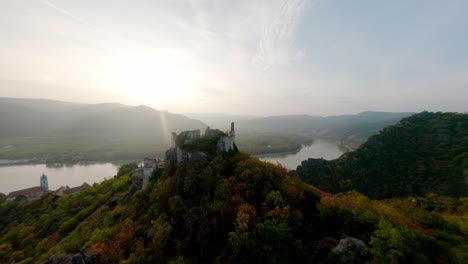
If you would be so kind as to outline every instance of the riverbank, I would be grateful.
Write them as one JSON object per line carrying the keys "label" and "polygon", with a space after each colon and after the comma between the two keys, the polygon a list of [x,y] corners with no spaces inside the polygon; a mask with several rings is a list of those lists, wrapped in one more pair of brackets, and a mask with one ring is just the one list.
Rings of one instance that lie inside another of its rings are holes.
{"label": "riverbank", "polygon": [[263,154],[252,154],[251,156],[258,158],[272,157],[277,156],[285,155],[294,154],[298,153],[305,145],[301,145],[300,147],[294,150],[282,152],[267,153]]}
{"label": "riverbank", "polygon": [[18,166],[37,165],[44,165],[48,168],[52,168],[71,167],[77,165],[82,166],[86,166],[100,164],[104,164],[109,163],[114,165],[119,166],[126,163],[137,162],[138,160],[142,160],[142,158],[138,159],[121,160],[99,161],[82,161],[62,163],[45,163],[44,161],[34,160],[0,160],[0,167]]}
{"label": "riverbank", "polygon": [[344,153],[338,146],[334,141],[322,139],[316,139],[313,144],[309,145],[303,145],[299,151],[279,154],[273,155],[268,155],[259,157],[255,156],[262,160],[270,162],[274,164],[280,163],[284,167],[290,170],[296,169],[297,166],[301,164],[301,162],[310,158],[323,158],[329,160],[335,159],[340,157]]}
{"label": "riverbank", "polygon": [[55,190],[62,186],[68,186],[70,187],[79,186],[85,182],[91,185],[96,182],[100,182],[107,178],[112,178],[117,172],[119,165],[108,163],[102,163],[98,164],[88,164],[57,167],[49,167],[44,164],[35,164],[4,166],[0,166],[0,192],[6,194],[10,192],[32,187],[39,186],[39,180],[42,174],[47,175],[49,187],[50,190]]}
{"label": "riverbank", "polygon": [[33,164],[30,159],[14,160],[12,160],[0,159],[0,168],[1,166],[5,166],[20,165]]}

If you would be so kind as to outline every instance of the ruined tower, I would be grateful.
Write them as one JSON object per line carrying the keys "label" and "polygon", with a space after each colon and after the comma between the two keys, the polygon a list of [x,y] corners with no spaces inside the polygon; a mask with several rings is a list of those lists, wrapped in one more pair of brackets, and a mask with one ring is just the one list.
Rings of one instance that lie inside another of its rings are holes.
{"label": "ruined tower", "polygon": [[217,144],[217,152],[219,153],[223,152],[227,152],[230,150],[234,150],[235,139],[235,135],[234,122],[232,122],[230,131],[226,133],[227,135],[220,138]]}
{"label": "ruined tower", "polygon": [[234,122],[231,122],[231,128],[229,136],[235,137]]}
{"label": "ruined tower", "polygon": [[40,186],[43,192],[49,191],[48,190],[48,180],[46,175],[44,174],[43,174],[40,179]]}

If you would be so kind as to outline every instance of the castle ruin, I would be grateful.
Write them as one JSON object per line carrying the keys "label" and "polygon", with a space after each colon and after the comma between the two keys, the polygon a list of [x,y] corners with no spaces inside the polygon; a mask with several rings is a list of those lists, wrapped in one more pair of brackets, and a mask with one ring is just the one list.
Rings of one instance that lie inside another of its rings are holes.
{"label": "castle ruin", "polygon": [[[211,129],[209,126],[205,131],[205,135],[213,138],[219,136],[220,134],[225,134],[217,141],[217,153],[227,152],[230,150],[234,150],[235,140],[235,133],[234,122],[231,122],[231,127],[229,132],[227,131],[224,133],[218,129]],[[171,143],[171,148],[180,148],[182,144],[186,145],[195,142],[200,138],[200,130],[193,130],[191,131],[183,131],[178,135],[174,132],[172,132]],[[177,140],[182,139],[184,140]]]}
{"label": "castle ruin", "polygon": [[[223,132],[218,129],[212,129],[208,127],[205,131],[202,139],[201,135],[200,130],[183,131],[178,135],[172,131],[170,148],[166,151],[164,160],[149,158],[144,158],[143,165],[140,167],[135,164],[134,168],[132,170],[132,184],[135,189],[142,189],[146,187],[152,175],[156,168],[164,168],[170,172],[178,164],[187,164],[193,161],[202,159],[206,157],[210,154],[218,154],[236,150],[235,143],[235,135],[234,122],[232,122],[230,131]],[[206,148],[206,142],[213,143],[208,151],[200,147],[202,140],[204,140]]]}
{"label": "castle ruin", "polygon": [[[191,131],[183,131],[178,135],[174,132],[172,133],[171,142],[171,148],[166,152],[165,167],[168,168],[172,164],[186,163],[206,157],[208,154],[196,148],[192,148],[200,138],[200,130],[193,130]],[[234,122],[232,122],[230,131],[225,133],[217,129],[206,128],[204,136],[212,138],[219,138],[216,143],[216,153],[218,154],[235,150],[235,133]]]}
{"label": "castle ruin", "polygon": [[235,142],[235,137],[234,122],[231,122],[231,130],[228,132],[226,132],[226,136],[221,137],[218,142],[217,145],[217,147],[218,153],[223,151],[227,152],[231,150],[235,150],[235,146],[234,148]]}

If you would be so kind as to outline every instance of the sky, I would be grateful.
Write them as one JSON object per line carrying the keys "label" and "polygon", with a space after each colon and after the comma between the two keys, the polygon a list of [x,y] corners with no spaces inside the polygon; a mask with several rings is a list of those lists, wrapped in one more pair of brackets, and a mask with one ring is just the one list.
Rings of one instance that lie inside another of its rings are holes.
{"label": "sky", "polygon": [[89,103],[118,102],[130,105],[146,105],[175,113],[221,113],[251,115],[282,115],[289,114],[332,115],[356,113],[369,110],[398,112],[439,111],[468,112],[468,0],[392,0],[359,0],[355,1],[339,0],[140,0],[0,0],[0,97],[42,98]]}

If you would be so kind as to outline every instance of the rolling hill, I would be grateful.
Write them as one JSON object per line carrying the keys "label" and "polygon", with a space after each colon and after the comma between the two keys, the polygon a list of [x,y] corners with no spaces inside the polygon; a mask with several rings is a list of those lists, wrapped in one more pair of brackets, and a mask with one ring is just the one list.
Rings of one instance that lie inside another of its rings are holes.
{"label": "rolling hill", "polygon": [[138,159],[145,155],[162,155],[169,145],[170,134],[172,131],[179,132],[184,130],[205,129],[206,125],[200,121],[191,119],[184,116],[156,110],[145,106],[128,106],[116,103],[88,104],[71,103],[51,100],[38,99],[0,98],[0,123],[3,127],[0,131],[0,159],[33,159],[38,162],[48,161],[52,162],[73,161],[102,161],[124,159]]}
{"label": "rolling hill", "polygon": [[314,138],[321,138],[333,141],[340,145],[346,150],[354,149],[364,142],[372,135],[386,126],[395,124],[399,120],[412,114],[407,112],[401,113],[373,112],[368,111],[353,115],[345,115],[324,117],[304,115],[274,116],[241,120],[236,123],[236,131],[239,138],[237,142],[240,149],[246,150],[252,154],[260,154],[268,152],[279,152],[296,150],[300,148],[302,144],[306,144],[312,142]]}
{"label": "rolling hill", "polygon": [[82,161],[104,161],[138,159],[143,156],[152,155],[162,156],[169,145],[170,132],[197,129],[204,130],[209,125],[226,129],[231,121],[236,121],[236,142],[241,150],[251,154],[263,154],[298,150],[302,145],[310,143],[317,137],[328,139],[336,142],[347,149],[355,148],[365,141],[369,136],[386,126],[393,124],[410,113],[365,112],[355,115],[348,115],[324,117],[304,115],[262,117],[218,114],[191,114],[190,116],[201,119],[206,123],[179,115],[157,110],[144,106],[128,106],[116,103],[90,104],[73,103],[42,99],[0,98],[0,152],[0,159],[31,159],[35,162],[62,163]]}

